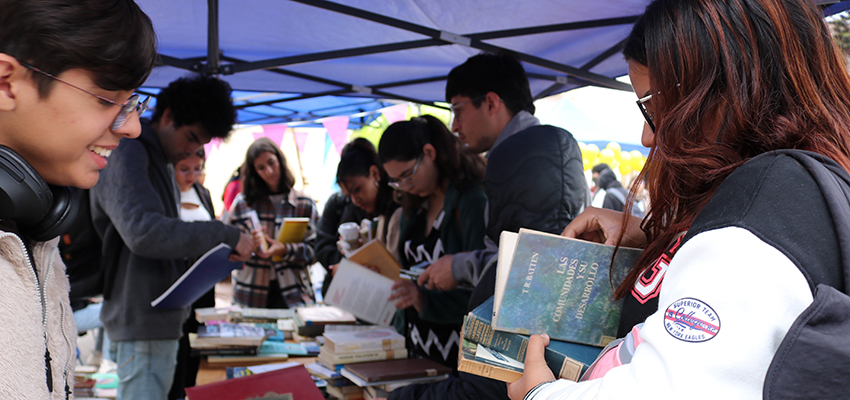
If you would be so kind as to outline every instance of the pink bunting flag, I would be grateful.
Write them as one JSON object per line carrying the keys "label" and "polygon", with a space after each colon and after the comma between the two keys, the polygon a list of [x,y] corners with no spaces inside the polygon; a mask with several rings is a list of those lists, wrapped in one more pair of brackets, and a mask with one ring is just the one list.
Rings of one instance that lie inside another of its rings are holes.
{"label": "pink bunting flag", "polygon": [[276,124],[274,125],[263,125],[263,131],[264,135],[270,139],[279,146],[281,145],[283,136],[288,126],[284,124]]}
{"label": "pink bunting flag", "polygon": [[303,153],[309,132],[308,131],[298,130],[293,129],[294,138],[296,143],[297,148],[299,153]]}
{"label": "pink bunting flag", "polygon": [[348,142],[348,132],[349,116],[339,116],[322,119],[322,123],[333,143],[337,154],[340,154],[343,147]]}
{"label": "pink bunting flag", "polygon": [[399,121],[406,120],[407,110],[408,107],[407,104],[399,104],[397,105],[388,107],[381,109],[383,116],[385,117],[389,124]]}

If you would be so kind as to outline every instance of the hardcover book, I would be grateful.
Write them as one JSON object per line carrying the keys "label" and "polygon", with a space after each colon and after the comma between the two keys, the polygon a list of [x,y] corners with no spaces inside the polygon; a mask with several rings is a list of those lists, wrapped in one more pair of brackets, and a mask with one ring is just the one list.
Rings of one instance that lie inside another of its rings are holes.
{"label": "hardcover book", "polygon": [[378,361],[368,362],[346,365],[341,375],[346,376],[345,371],[361,379],[366,382],[371,383],[420,378],[436,377],[450,374],[452,369],[429,359],[421,358],[413,358],[411,359],[405,359]]}
{"label": "hardcover book", "polygon": [[203,356],[208,355],[256,355],[259,351],[258,346],[238,346],[214,344],[197,344],[197,333],[189,333],[188,337],[190,345],[190,351],[191,355]]}
{"label": "hardcover book", "polygon": [[275,331],[247,325],[223,323],[224,324],[206,325],[199,326],[197,335],[196,344],[200,346],[213,344],[226,345],[260,346],[264,342],[267,337],[276,333]]}
{"label": "hardcover book", "polygon": [[334,277],[325,296],[326,302],[346,310],[358,318],[370,323],[383,326],[389,326],[396,311],[394,303],[388,300],[391,294],[394,280],[355,263],[343,257],[338,266]]}
{"label": "hardcover book", "polygon": [[330,351],[336,353],[361,352],[361,351],[380,350],[403,349],[405,346],[405,338],[394,329],[390,328],[383,328],[364,331],[338,332],[324,332],[325,342],[324,346]]}
{"label": "hardcover book", "polygon": [[293,399],[304,400],[324,400],[324,397],[314,383],[313,379],[303,365],[299,365],[288,368],[230,379],[199,386],[185,388],[187,400],[240,400],[256,398],[262,398],[271,394],[280,396],[281,395],[291,394]]}
{"label": "hardcover book", "polygon": [[[295,334],[302,336],[316,336],[320,335],[324,332],[325,326],[330,325],[348,324],[352,325],[357,323],[356,317],[349,312],[335,306],[315,305],[317,306],[302,307],[296,308],[295,318],[293,319],[295,327]],[[297,336],[293,334],[293,340]]]}
{"label": "hardcover book", "polygon": [[641,250],[621,247],[617,250],[612,267],[611,261],[614,247],[521,228],[510,265],[499,263],[497,267],[497,275],[506,274],[504,286],[495,288],[496,293],[501,293],[501,303],[494,303],[493,327],[498,330],[527,334],[546,334],[555,339],[602,347],[615,338],[618,325],[622,302],[613,300],[613,290],[624,278],[641,254]]}
{"label": "hardcover book", "polygon": [[171,309],[188,307],[231,273],[233,269],[242,267],[243,262],[231,262],[228,258],[232,251],[231,247],[223,243],[210,250],[202,256],[161,295],[150,303],[154,307]]}
{"label": "hardcover book", "polygon": [[381,274],[393,280],[398,280],[402,269],[401,265],[395,259],[381,242],[377,240],[371,240],[348,255],[347,259],[361,265],[370,265],[378,268]]}
{"label": "hardcover book", "polygon": [[482,354],[478,349],[484,347],[463,338],[461,348],[458,354],[458,371],[464,372],[492,379],[510,383],[517,381],[523,376],[523,368],[506,362],[497,362],[495,357],[487,359],[475,355]]}
{"label": "hardcover book", "polygon": [[[491,326],[491,319],[494,300],[492,296],[465,317],[462,333],[464,338],[479,345],[516,360],[522,364],[525,360],[529,336],[512,332],[498,331]],[[546,347],[544,356],[548,366],[555,376],[576,382],[599,355],[601,348],[593,346],[567,342],[550,339],[550,344]]]}
{"label": "hardcover book", "polygon": [[373,361],[398,359],[407,358],[408,353],[406,348],[390,350],[369,350],[362,352],[338,353],[332,352],[326,347],[320,347],[319,358],[325,360],[327,364],[331,365],[342,364],[348,364]]}

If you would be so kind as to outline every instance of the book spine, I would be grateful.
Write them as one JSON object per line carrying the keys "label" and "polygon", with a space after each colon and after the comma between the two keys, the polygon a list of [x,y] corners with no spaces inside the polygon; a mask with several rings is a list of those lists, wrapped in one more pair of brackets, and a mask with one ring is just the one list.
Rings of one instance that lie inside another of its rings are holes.
{"label": "book spine", "polygon": [[[482,318],[471,312],[466,318],[462,329],[464,338],[521,362],[524,362],[528,345],[528,336],[516,333],[494,330],[488,319]],[[578,381],[582,372],[585,368],[585,364],[569,357],[564,354],[547,347],[544,356],[548,366],[555,376],[574,381]]]}
{"label": "book spine", "polygon": [[334,343],[326,340],[325,346],[330,350],[336,353],[343,353],[363,351],[388,350],[403,349],[405,346],[405,338],[397,338],[395,339],[386,339],[375,341],[347,342],[343,343]]}
{"label": "book spine", "polygon": [[230,348],[208,349],[193,349],[190,351],[191,355],[203,356],[214,355],[258,355],[258,347],[248,347],[246,348]]}
{"label": "book spine", "polygon": [[517,381],[522,377],[523,373],[518,371],[514,371],[496,367],[491,365],[464,358],[459,360],[458,367],[458,371],[464,372],[492,379],[511,383]]}
{"label": "book spine", "polygon": [[407,349],[399,349],[397,350],[383,350],[366,352],[343,354],[332,354],[326,353],[320,355],[333,364],[344,364],[361,362],[385,360],[407,358]]}

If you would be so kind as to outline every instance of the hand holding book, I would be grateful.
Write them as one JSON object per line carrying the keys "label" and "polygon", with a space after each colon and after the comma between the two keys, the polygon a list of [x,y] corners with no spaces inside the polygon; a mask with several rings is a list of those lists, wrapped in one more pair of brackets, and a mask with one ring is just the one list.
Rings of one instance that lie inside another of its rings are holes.
{"label": "hand holding book", "polygon": [[529,391],[542,383],[554,381],[555,377],[547,365],[544,358],[544,349],[549,343],[549,336],[545,335],[532,335],[529,340],[524,367],[524,372],[522,378],[515,382],[508,384],[508,395],[513,400],[522,400]]}
{"label": "hand holding book", "polygon": [[390,301],[396,300],[395,305],[397,309],[404,309],[413,306],[418,312],[422,312],[424,304],[424,298],[418,286],[410,280],[400,279],[395,282],[392,287],[392,295],[387,299]]}
{"label": "hand holding book", "polygon": [[627,229],[623,232],[623,213],[614,210],[589,207],[577,217],[562,231],[561,236],[585,240],[612,246],[616,245],[620,235],[624,235],[621,245],[625,247],[642,248],[646,243],[646,235],[640,230],[641,218],[630,214]]}
{"label": "hand holding book", "polygon": [[258,232],[259,235],[263,236],[264,240],[268,244],[266,248],[260,247],[257,251],[257,255],[261,258],[267,259],[274,257],[282,257],[286,255],[287,251],[285,244],[280,242],[261,232]]}

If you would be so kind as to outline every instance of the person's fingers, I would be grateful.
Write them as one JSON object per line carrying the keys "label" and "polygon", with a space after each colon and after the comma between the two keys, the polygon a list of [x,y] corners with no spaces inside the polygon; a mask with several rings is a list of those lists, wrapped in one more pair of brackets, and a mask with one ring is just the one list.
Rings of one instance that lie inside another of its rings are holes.
{"label": "person's fingers", "polygon": [[548,335],[544,334],[542,335],[532,335],[529,340],[528,345],[528,349],[526,353],[525,365],[527,371],[529,367],[537,367],[541,366],[546,367],[545,357],[544,359],[545,348],[549,343],[549,339]]}
{"label": "person's fingers", "polygon": [[417,280],[417,284],[420,286],[424,286],[429,282],[430,276],[430,269],[431,268],[427,269],[419,276]]}

